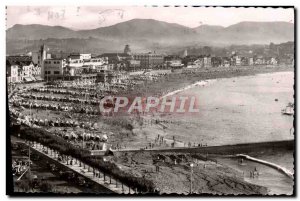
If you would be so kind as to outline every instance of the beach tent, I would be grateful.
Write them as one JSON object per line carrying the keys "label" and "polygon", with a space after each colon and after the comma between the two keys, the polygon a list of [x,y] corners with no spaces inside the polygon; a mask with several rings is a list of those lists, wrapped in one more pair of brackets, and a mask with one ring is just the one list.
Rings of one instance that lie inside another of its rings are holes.
{"label": "beach tent", "polygon": [[77,139],[78,137],[73,131],[70,133],[71,139]]}
{"label": "beach tent", "polygon": [[44,125],[44,122],[41,118],[39,121],[39,125]]}
{"label": "beach tent", "polygon": [[66,126],[70,127],[71,126],[71,122],[67,120],[66,125]]}
{"label": "beach tent", "polygon": [[102,135],[102,140],[105,141],[109,140],[108,139],[108,136],[105,134]]}

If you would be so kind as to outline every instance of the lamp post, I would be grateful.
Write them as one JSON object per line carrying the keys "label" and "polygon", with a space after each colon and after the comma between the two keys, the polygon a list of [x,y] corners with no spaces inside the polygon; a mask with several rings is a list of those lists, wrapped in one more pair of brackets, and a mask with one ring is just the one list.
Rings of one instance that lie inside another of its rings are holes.
{"label": "lamp post", "polygon": [[190,165],[191,169],[190,178],[190,194],[192,194],[192,182],[193,176],[192,178],[193,174],[193,168],[194,164],[192,162]]}
{"label": "lamp post", "polygon": [[32,101],[30,104],[30,117],[32,120],[32,114],[31,110],[32,106]]}

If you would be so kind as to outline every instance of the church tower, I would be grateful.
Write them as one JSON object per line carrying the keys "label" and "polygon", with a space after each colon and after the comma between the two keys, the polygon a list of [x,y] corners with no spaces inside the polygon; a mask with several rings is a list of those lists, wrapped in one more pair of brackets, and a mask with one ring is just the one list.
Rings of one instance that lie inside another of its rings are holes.
{"label": "church tower", "polygon": [[187,49],[185,49],[183,53],[183,58],[185,58],[188,54],[187,53]]}
{"label": "church tower", "polygon": [[124,49],[124,53],[130,55],[131,55],[131,50],[129,45],[127,44]]}

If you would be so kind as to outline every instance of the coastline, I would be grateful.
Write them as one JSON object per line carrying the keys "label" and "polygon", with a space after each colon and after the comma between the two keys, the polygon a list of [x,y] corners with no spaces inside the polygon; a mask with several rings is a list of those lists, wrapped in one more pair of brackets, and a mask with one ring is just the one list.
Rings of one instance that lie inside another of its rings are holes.
{"label": "coastline", "polygon": [[[160,99],[166,97],[178,94],[179,93],[198,86],[204,87],[213,82],[222,80],[223,79],[228,79],[233,77],[225,77],[227,78],[219,77],[221,78],[210,79],[198,81],[192,84],[188,85],[187,86],[176,90],[171,92],[169,92],[161,97],[160,98]],[[257,76],[255,75],[266,76],[272,74],[277,74],[287,72],[292,72],[290,71],[274,71],[276,72],[259,73],[251,75],[241,75],[245,77],[250,76]],[[238,76],[236,77],[240,77],[242,76]]]}
{"label": "coastline", "polygon": [[150,82],[145,86],[139,86],[139,88],[134,90],[133,92],[129,92],[129,94],[139,96],[152,96],[163,97],[172,95],[176,94],[178,90],[184,89],[192,85],[210,80],[225,78],[229,78],[245,76],[251,76],[261,74],[265,74],[277,72],[286,72],[295,71],[294,67],[288,66],[241,66],[239,67],[230,67],[224,68],[224,67],[208,69],[200,69],[194,72],[190,73],[172,73],[166,76],[163,80],[159,80],[158,82]]}

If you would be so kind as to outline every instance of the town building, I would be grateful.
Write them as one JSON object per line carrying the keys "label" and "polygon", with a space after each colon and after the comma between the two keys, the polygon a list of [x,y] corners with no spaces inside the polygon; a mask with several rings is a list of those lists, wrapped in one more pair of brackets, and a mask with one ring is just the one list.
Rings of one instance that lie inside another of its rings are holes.
{"label": "town building", "polygon": [[204,64],[203,63],[203,59],[201,58],[197,59],[191,59],[189,62],[188,60],[187,67],[196,68],[202,68]]}
{"label": "town building", "polygon": [[232,60],[228,57],[222,57],[222,67],[230,67],[231,61]]}
{"label": "town building", "polygon": [[[7,56],[6,61],[6,65],[8,69],[7,74],[7,76],[14,76],[10,78],[10,81],[17,82],[22,81],[27,82],[36,81],[36,80],[33,75],[33,73],[34,65],[32,61],[32,57],[28,56]],[[16,72],[16,68],[18,68],[18,75],[14,72]]]}
{"label": "town building", "polygon": [[79,76],[82,74],[94,73],[98,72],[102,70],[108,69],[108,59],[107,57],[103,57],[99,56],[93,58],[91,54],[71,54],[68,58],[66,63],[66,67],[64,70],[64,75],[69,76]]}
{"label": "town building", "polygon": [[254,65],[264,65],[265,63],[265,58],[263,56],[259,55],[260,56],[256,56],[254,59]]}
{"label": "town building", "polygon": [[21,76],[19,72],[19,67],[17,63],[6,60],[6,71],[7,83],[15,83],[23,81],[21,80]]}
{"label": "town building", "polygon": [[149,52],[150,53],[146,53],[134,54],[133,55],[134,60],[140,61],[140,65],[142,69],[162,68],[164,63],[164,57],[163,55]]}
{"label": "town building", "polygon": [[130,77],[129,76],[126,72],[119,72],[111,70],[102,70],[101,72],[97,74],[97,78],[96,82],[100,82],[106,84],[110,84],[121,83],[123,79],[124,80],[126,80]]}
{"label": "town building", "polygon": [[283,55],[285,56],[280,56],[278,60],[278,63],[281,64],[290,65],[294,65],[294,56],[292,55]]}
{"label": "town building", "polygon": [[202,55],[200,56],[194,57],[189,59],[189,61],[187,63],[187,67],[192,68],[208,68],[212,67],[212,61],[210,56]]}
{"label": "town building", "polygon": [[99,56],[104,57],[106,57],[108,59],[108,63],[113,64],[115,64],[119,62],[124,61],[131,59],[132,59],[131,55],[129,55],[126,53],[105,53]]}
{"label": "town building", "polygon": [[277,58],[273,57],[266,57],[265,59],[265,63],[268,65],[277,65],[278,63],[278,62]]}
{"label": "town building", "polygon": [[220,57],[212,57],[211,59],[211,63],[212,67],[221,67],[222,65],[222,58]]}
{"label": "town building", "polygon": [[32,75],[37,79],[41,79],[41,66],[37,65],[39,64],[34,64],[32,71]]}
{"label": "town building", "polygon": [[42,69],[42,78],[45,80],[50,81],[58,79],[63,79],[64,74],[64,70],[66,66],[66,60],[64,59],[60,59],[56,58],[58,59],[48,59],[44,60],[44,63]]}
{"label": "town building", "polygon": [[235,55],[231,57],[231,66],[241,66],[241,57],[239,55]]}
{"label": "town building", "polygon": [[124,49],[124,54],[131,55],[131,50],[129,45],[126,45]]}
{"label": "town building", "polygon": [[187,57],[188,55],[187,49],[185,49],[182,55],[183,58]]}
{"label": "town building", "polygon": [[211,57],[209,56],[204,56],[203,59],[203,67],[206,68],[212,67],[211,62]]}
{"label": "town building", "polygon": [[140,69],[141,65],[140,61],[132,59],[131,59],[127,61],[127,70],[130,71],[135,71]]}
{"label": "town building", "polygon": [[169,56],[164,57],[164,62],[165,64],[168,68],[173,67],[181,67],[185,65],[182,63],[182,59],[177,56],[171,55]]}
{"label": "town building", "polygon": [[92,57],[93,56],[89,53],[83,53],[85,54],[81,53],[72,53],[67,57],[71,60],[90,60]]}
{"label": "town building", "polygon": [[47,51],[49,51],[49,48],[48,48],[43,44],[40,48],[38,52],[32,52],[32,59],[33,63],[39,65],[41,68],[45,59],[51,59],[51,54]]}

